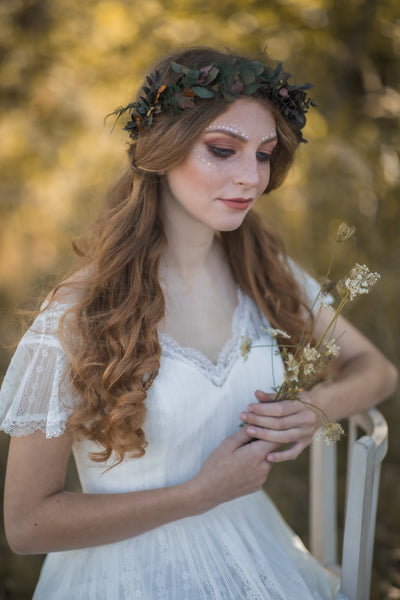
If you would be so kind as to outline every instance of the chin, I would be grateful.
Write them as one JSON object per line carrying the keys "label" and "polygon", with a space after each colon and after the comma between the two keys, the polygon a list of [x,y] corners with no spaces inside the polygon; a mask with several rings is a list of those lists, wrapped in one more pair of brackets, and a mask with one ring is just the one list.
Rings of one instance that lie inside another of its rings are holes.
{"label": "chin", "polygon": [[243,223],[247,215],[250,211],[250,209],[249,209],[244,213],[231,215],[229,219],[227,218],[223,221],[225,221],[223,225],[220,230],[223,231],[233,231],[239,228]]}
{"label": "chin", "polygon": [[222,232],[234,231],[238,229],[242,224],[244,220],[244,218],[243,217],[240,221],[236,220],[235,224],[234,222],[228,223],[220,224],[220,226],[216,228],[217,231]]}

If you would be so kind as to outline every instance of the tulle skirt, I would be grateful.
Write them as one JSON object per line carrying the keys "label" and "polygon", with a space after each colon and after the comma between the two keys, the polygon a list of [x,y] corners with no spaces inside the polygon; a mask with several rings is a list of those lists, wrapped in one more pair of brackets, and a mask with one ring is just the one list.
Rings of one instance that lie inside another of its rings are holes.
{"label": "tulle skirt", "polygon": [[92,548],[48,554],[34,596],[34,600],[272,600],[334,600],[339,583],[337,578],[323,569],[304,547],[301,541],[287,525],[266,494],[261,491],[223,504],[202,515],[176,521],[125,541]]}

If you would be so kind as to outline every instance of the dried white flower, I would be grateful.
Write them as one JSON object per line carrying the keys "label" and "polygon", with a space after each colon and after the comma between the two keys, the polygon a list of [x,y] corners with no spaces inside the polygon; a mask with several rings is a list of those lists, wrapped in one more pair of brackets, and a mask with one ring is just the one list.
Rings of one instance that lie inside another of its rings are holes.
{"label": "dried white flower", "polygon": [[335,340],[333,339],[326,344],[326,348],[328,355],[335,357],[335,358],[338,357],[338,356],[340,352],[340,347],[335,344]]}
{"label": "dried white flower", "polygon": [[288,376],[288,380],[292,382],[296,382],[298,381],[299,369],[299,365],[295,358],[294,358],[293,354],[289,353],[287,359],[285,362],[287,368]]}
{"label": "dried white flower", "polygon": [[343,434],[344,434],[344,430],[340,423],[334,422],[330,422],[319,429],[315,435],[315,439],[324,441],[328,445],[340,440]]}
{"label": "dried white flower", "polygon": [[339,225],[336,236],[335,241],[339,243],[343,242],[350,238],[355,232],[356,228],[353,226],[349,226],[345,223],[344,222]]}
{"label": "dried white flower", "polygon": [[367,266],[356,264],[350,272],[349,277],[342,283],[348,292],[350,301],[352,301],[357,295],[367,294],[380,278],[379,273],[370,272]]}
{"label": "dried white flower", "polygon": [[316,372],[317,368],[316,365],[310,362],[311,363],[306,363],[303,368],[303,372],[305,376],[307,376],[311,375]]}
{"label": "dried white flower", "polygon": [[303,367],[303,373],[307,376],[312,374],[316,372],[318,360],[320,359],[321,355],[319,351],[308,343],[303,349],[302,353],[302,357]]}
{"label": "dried white flower", "polygon": [[321,356],[320,352],[315,348],[310,346],[309,342],[303,349],[302,355],[302,359],[307,362],[316,362]]}
{"label": "dried white flower", "polygon": [[290,335],[286,333],[286,332],[279,329],[269,328],[263,328],[262,326],[261,330],[269,335],[274,338],[279,337],[290,339]]}

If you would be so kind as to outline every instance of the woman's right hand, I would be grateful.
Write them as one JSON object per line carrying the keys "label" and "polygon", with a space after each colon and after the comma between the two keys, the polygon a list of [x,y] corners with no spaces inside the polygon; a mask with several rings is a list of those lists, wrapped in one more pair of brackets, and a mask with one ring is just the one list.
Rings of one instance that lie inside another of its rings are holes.
{"label": "woman's right hand", "polygon": [[260,440],[255,440],[242,428],[225,439],[208,457],[199,471],[189,483],[192,487],[201,512],[208,510],[222,503],[244,495],[252,493],[261,489],[267,477],[272,464],[266,461],[266,456],[278,446],[277,444]]}

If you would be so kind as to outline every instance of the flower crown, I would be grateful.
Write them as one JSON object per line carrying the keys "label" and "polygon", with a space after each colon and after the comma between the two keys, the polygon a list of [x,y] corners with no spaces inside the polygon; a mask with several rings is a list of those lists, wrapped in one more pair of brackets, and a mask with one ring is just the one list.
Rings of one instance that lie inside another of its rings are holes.
{"label": "flower crown", "polygon": [[194,108],[197,99],[215,99],[223,97],[225,101],[232,102],[243,95],[267,99],[277,106],[284,119],[295,133],[299,142],[305,142],[301,131],[306,121],[305,115],[311,106],[316,106],[306,92],[312,85],[307,83],[302,85],[289,85],[288,80],[291,75],[282,71],[281,62],[273,69],[256,60],[247,60],[233,57],[201,67],[190,68],[171,61],[171,67],[177,75],[176,81],[169,85],[162,84],[161,73],[157,70],[146,78],[146,85],[142,88],[144,95],[140,96],[139,101],[132,102],[125,107],[118,108],[107,116],[116,116],[116,121],[127,111],[131,117],[124,128],[134,140],[139,132],[153,124],[158,115],[166,113],[176,116],[187,109]]}

